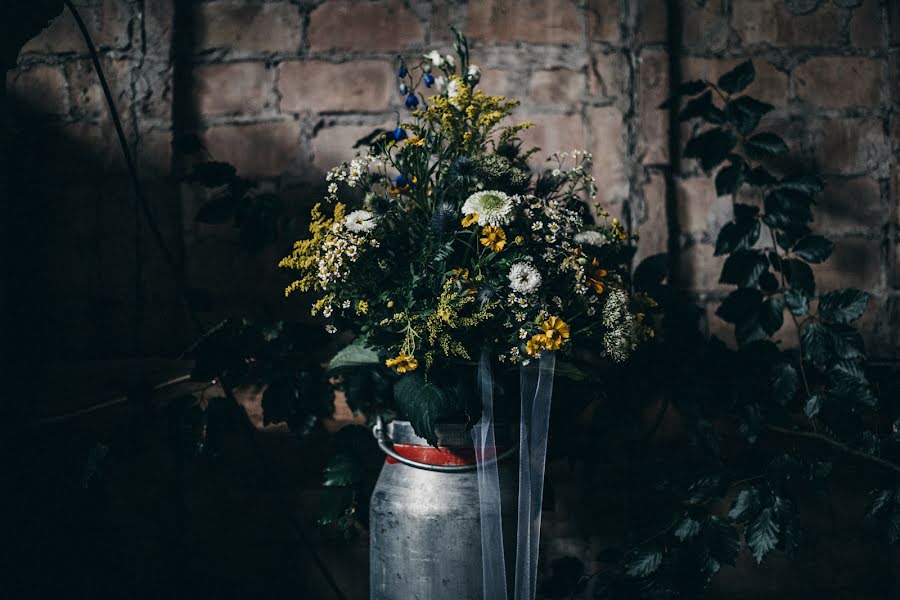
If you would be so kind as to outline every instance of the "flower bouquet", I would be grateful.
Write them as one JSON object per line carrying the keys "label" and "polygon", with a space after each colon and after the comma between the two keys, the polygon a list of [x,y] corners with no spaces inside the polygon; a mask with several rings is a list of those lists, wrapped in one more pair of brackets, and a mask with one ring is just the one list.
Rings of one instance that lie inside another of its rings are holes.
{"label": "flower bouquet", "polygon": [[[467,41],[457,33],[456,57],[432,52],[412,64],[402,60],[398,70],[399,88],[411,117],[390,131],[378,129],[359,142],[366,150],[328,171],[327,197],[312,209],[309,238],[298,241],[280,265],[298,273],[285,293],[308,292],[313,295],[312,314],[321,316],[329,333],[348,328],[356,334],[351,365],[377,359],[399,376],[394,394],[401,412],[412,421],[418,433],[433,441],[433,420],[473,415],[475,408],[460,386],[461,375],[485,352],[496,366],[526,365],[546,351],[570,356],[577,348],[623,362],[641,339],[653,334],[642,313],[652,300],[629,291],[623,266],[632,254],[631,236],[599,206],[589,153],[578,150],[553,154],[545,171],[535,174],[528,164],[539,148],[523,149],[520,132],[536,124],[506,122],[519,102],[479,91],[480,68],[469,62]],[[434,406],[416,406],[401,391],[433,386],[434,394],[416,396]]]}

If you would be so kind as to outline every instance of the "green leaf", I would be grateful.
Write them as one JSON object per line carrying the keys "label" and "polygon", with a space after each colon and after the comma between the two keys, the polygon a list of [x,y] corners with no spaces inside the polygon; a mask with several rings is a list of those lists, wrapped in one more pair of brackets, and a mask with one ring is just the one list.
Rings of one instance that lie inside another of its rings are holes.
{"label": "green leaf", "polygon": [[707,544],[709,552],[716,561],[734,566],[740,549],[740,538],[736,528],[723,519],[717,516],[711,516],[704,529],[703,537]]}
{"label": "green leaf", "polygon": [[777,182],[777,179],[767,170],[763,166],[758,166],[754,168],[747,174],[746,179],[749,184],[754,186],[761,187],[771,185]]}
{"label": "green leaf", "polygon": [[789,288],[784,291],[784,296],[785,304],[793,315],[798,316],[802,316],[808,314],[808,297],[799,290]]}
{"label": "green leaf", "polygon": [[841,324],[847,324],[861,317],[865,311],[869,298],[869,293],[853,288],[845,288],[826,293],[821,296],[818,309],[820,317],[827,322]]}
{"label": "green leaf", "polygon": [[745,164],[741,159],[730,163],[718,171],[715,178],[715,186],[717,195],[722,196],[735,194],[740,188],[744,179]]}
{"label": "green leaf", "polygon": [[813,296],[815,292],[815,281],[813,273],[809,265],[802,261],[797,259],[787,259],[782,262],[786,280],[791,287],[800,291],[809,296]]}
{"label": "green leaf", "polygon": [[781,190],[775,190],[766,196],[764,203],[766,213],[764,222],[777,229],[795,229],[806,224],[812,220],[811,201],[808,197],[792,192]]}
{"label": "green leaf", "polygon": [[734,205],[735,221],[726,223],[720,231],[716,241],[715,256],[727,254],[743,249],[749,249],[758,241],[760,233],[760,225],[757,219],[758,208],[748,205],[738,203]]}
{"label": "green leaf", "polygon": [[846,324],[830,324],[826,327],[831,334],[834,353],[837,359],[844,361],[853,361],[865,358],[865,344],[860,332],[850,325]]}
{"label": "green leaf", "polygon": [[810,396],[806,403],[804,408],[804,412],[809,419],[813,419],[817,415],[818,415],[822,407],[822,400],[820,396],[813,394],[815,395]]}
{"label": "green leaf", "polygon": [[797,242],[792,251],[797,256],[811,263],[822,263],[832,254],[835,244],[823,236],[817,235],[810,235],[803,238]]}
{"label": "green leaf", "polygon": [[887,513],[892,507],[894,495],[894,491],[890,489],[880,489],[870,491],[870,501],[866,511],[867,518],[877,518]]}
{"label": "green leaf", "polygon": [[752,83],[755,77],[755,69],[751,60],[747,60],[721,76],[718,80],[717,84],[720,89],[730,94],[738,93]]}
{"label": "green leaf", "polygon": [[740,523],[746,521],[756,514],[759,508],[759,494],[757,489],[751,487],[740,491],[736,496],[728,513],[728,518],[736,523]]}
{"label": "green leaf", "polygon": [[346,369],[364,367],[369,367],[382,364],[377,353],[371,349],[355,344],[350,344],[341,350],[330,360],[327,371],[333,373],[342,369]]}
{"label": "green leaf", "polygon": [[320,502],[320,511],[317,523],[321,525],[329,525],[340,522],[352,508],[355,494],[353,489],[342,487],[331,487],[322,491]]}
{"label": "green leaf", "polygon": [[435,426],[439,420],[450,416],[459,411],[463,406],[454,393],[442,389],[430,382],[426,382],[423,376],[417,372],[402,375],[394,386],[394,396],[396,404],[401,414],[408,419],[417,435],[424,438],[432,445],[436,445],[438,440],[436,435]]}
{"label": "green leaf", "polygon": [[823,324],[817,321],[807,321],[801,328],[800,334],[801,346],[804,357],[817,367],[824,368],[825,364],[829,361],[832,355],[832,348],[831,337],[828,331]]}
{"label": "green leaf", "polygon": [[360,481],[363,473],[363,468],[359,461],[348,454],[342,453],[334,455],[323,470],[323,485],[327,487],[349,487]]}
{"label": "green leaf", "polygon": [[662,562],[662,553],[656,549],[652,551],[643,551],[638,554],[631,560],[626,563],[625,567],[625,571],[628,576],[635,578],[641,578],[651,575],[658,570]]}
{"label": "green leaf", "polygon": [[787,145],[782,138],[775,134],[771,133],[761,133],[753,136],[745,142],[745,148],[750,158],[755,160],[759,160],[776,157],[787,153],[789,150]]}
{"label": "green leaf", "polygon": [[789,364],[783,363],[774,368],[772,376],[772,382],[774,399],[781,405],[785,406],[792,401],[799,388],[799,377],[795,368]]}
{"label": "green leaf", "polygon": [[784,304],[782,298],[778,296],[771,296],[762,303],[760,310],[760,324],[767,335],[771,336],[781,328],[783,324],[783,316]]}
{"label": "green leaf", "polygon": [[678,117],[681,122],[687,121],[696,118],[702,118],[713,124],[720,124],[724,122],[725,118],[724,113],[712,103],[712,91],[707,92],[689,101]]}
{"label": "green leaf", "polygon": [[757,316],[762,298],[762,292],[753,288],[739,288],[726,297],[716,311],[716,315],[726,322],[735,323],[746,321]]}
{"label": "green leaf", "polygon": [[743,135],[749,135],[757,126],[762,117],[769,112],[774,109],[773,105],[758,100],[749,96],[742,96],[733,100],[726,105],[725,114],[728,121],[735,125],[736,129]]}
{"label": "green leaf", "polygon": [[828,375],[827,389],[830,394],[848,401],[858,403],[871,408],[877,407],[877,400],[873,394],[869,383],[863,371],[853,363],[839,363],[829,370]]}
{"label": "green leaf", "polygon": [[686,515],[674,531],[674,535],[682,542],[688,539],[695,537],[700,531],[701,527],[698,521]]}
{"label": "green leaf", "polygon": [[726,260],[723,266],[719,281],[721,283],[736,285],[742,287],[751,287],[756,284],[760,276],[768,267],[768,261],[763,253],[755,250],[742,250],[733,251]]}
{"label": "green leaf", "polygon": [[773,550],[777,547],[779,540],[779,533],[780,529],[779,524],[775,521],[772,508],[766,507],[759,511],[757,515],[748,522],[745,535],[747,544],[757,563],[761,563],[766,554]]}
{"label": "green leaf", "polygon": [[684,157],[699,159],[704,170],[709,171],[722,162],[728,155],[734,147],[737,141],[736,137],[731,133],[720,128],[712,128],[698,135],[687,142],[684,153]]}
{"label": "green leaf", "polygon": [[804,194],[811,198],[823,190],[824,185],[821,179],[815,176],[810,175],[784,179],[777,184],[780,189],[788,190]]}

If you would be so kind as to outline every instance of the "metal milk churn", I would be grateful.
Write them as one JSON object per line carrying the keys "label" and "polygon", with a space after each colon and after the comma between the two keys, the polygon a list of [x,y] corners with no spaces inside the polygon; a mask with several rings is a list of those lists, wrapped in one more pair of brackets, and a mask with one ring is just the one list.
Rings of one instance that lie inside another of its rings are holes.
{"label": "metal milk churn", "polygon": [[[435,448],[415,434],[408,421],[393,421],[383,428],[377,424],[374,432],[387,456],[372,496],[370,512],[370,599],[375,600],[483,600],[482,559],[478,481],[472,439],[462,425],[438,428],[439,447]],[[504,460],[512,452],[511,436],[499,426],[497,430],[498,459],[507,579],[510,587],[514,577],[517,491],[515,461]]]}

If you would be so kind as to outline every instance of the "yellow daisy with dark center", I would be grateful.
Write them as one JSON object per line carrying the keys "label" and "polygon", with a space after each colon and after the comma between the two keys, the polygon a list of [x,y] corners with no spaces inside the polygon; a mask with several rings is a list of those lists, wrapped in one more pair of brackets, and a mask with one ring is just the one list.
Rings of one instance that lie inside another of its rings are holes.
{"label": "yellow daisy with dark center", "polygon": [[506,244],[506,235],[502,228],[493,226],[486,226],[482,229],[480,243],[495,252],[500,252]]}
{"label": "yellow daisy with dark center", "polygon": [[543,322],[541,326],[543,333],[544,340],[543,345],[547,350],[558,350],[564,342],[570,337],[570,329],[568,324],[558,317],[552,316]]}
{"label": "yellow daisy with dark center", "polygon": [[397,357],[385,360],[386,366],[395,368],[398,373],[404,373],[415,370],[418,366],[418,360],[413,356],[407,355],[401,352]]}

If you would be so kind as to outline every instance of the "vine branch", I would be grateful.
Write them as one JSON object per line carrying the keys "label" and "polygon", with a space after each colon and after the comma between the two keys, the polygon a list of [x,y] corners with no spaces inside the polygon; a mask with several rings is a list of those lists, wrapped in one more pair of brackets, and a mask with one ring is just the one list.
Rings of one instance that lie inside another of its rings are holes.
{"label": "vine branch", "polygon": [[866,461],[874,463],[894,472],[900,475],[900,466],[888,460],[862,452],[821,433],[809,431],[791,429],[773,425],[766,425],[767,429],[774,432],[789,436],[815,440],[826,444],[844,453]]}

